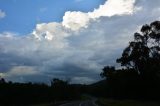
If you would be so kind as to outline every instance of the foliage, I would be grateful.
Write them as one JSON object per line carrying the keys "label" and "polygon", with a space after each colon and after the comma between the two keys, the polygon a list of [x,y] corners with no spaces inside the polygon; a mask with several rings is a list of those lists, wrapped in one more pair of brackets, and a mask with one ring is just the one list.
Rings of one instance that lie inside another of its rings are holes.
{"label": "foliage", "polygon": [[117,59],[118,64],[119,63],[121,63],[122,66],[126,66],[128,68],[134,68],[138,73],[144,77],[150,78],[154,78],[157,77],[157,76],[160,71],[160,21],[157,21],[153,22],[149,25],[145,24],[147,25],[142,26],[141,31],[141,33],[135,33],[134,36],[134,40],[130,42],[128,47],[123,51],[122,56],[121,58]]}
{"label": "foliage", "polygon": [[105,66],[102,71],[101,76],[106,78],[107,82],[107,86],[106,93],[107,91],[107,96],[115,98],[127,98],[152,99],[160,99],[160,90],[159,92],[160,86],[160,21],[155,21],[150,24],[150,25],[145,24],[147,25],[142,26],[141,31],[140,33],[135,33],[134,36],[134,40],[129,43],[129,46],[126,47],[123,52],[121,58],[117,59],[117,63],[120,63],[123,68],[121,69],[115,69],[115,67],[111,66]]}
{"label": "foliage", "polygon": [[3,105],[7,106],[7,105],[23,106],[27,105],[27,106],[31,104],[56,103],[59,101],[70,100],[74,100],[79,98],[80,96],[80,95],[77,89],[79,88],[75,87],[67,82],[59,79],[53,79],[51,82],[51,86],[41,83],[30,83],[32,82],[26,83],[16,83],[10,82],[12,81],[6,82],[3,78],[1,79],[0,80],[0,106],[4,106]]}

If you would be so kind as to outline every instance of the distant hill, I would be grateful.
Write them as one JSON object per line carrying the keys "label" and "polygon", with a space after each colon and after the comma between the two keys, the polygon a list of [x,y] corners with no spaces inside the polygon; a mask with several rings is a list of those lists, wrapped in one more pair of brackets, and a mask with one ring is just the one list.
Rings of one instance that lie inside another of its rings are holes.
{"label": "distant hill", "polygon": [[103,92],[105,92],[107,87],[107,83],[106,80],[102,80],[97,82],[86,86],[86,90],[87,88],[86,92],[92,95],[97,96],[101,96],[99,97],[105,96],[107,95]]}
{"label": "distant hill", "polygon": [[89,85],[89,86],[94,87],[101,87],[105,85],[106,85],[107,81],[106,83],[106,80],[103,80],[99,81],[95,83]]}

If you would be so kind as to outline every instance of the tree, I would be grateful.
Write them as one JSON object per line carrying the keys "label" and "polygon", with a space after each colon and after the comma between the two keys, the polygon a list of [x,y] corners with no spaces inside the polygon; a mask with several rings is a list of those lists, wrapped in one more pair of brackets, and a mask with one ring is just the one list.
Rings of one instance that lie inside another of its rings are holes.
{"label": "tree", "polygon": [[68,85],[68,81],[64,81],[57,78],[55,78],[51,80],[51,86],[54,87],[59,87]]}
{"label": "tree", "polygon": [[0,84],[2,84],[6,83],[5,79],[3,78],[0,79]]}
{"label": "tree", "polygon": [[148,25],[147,24],[142,26],[141,31],[140,33],[135,33],[134,36],[134,40],[129,43],[129,46],[125,48],[122,54],[122,57],[118,59],[117,60],[118,63],[121,63],[121,65],[126,67],[129,68],[133,68],[141,75],[145,77],[155,77],[160,70],[160,21],[155,21]]}
{"label": "tree", "polygon": [[148,25],[143,25],[140,32],[134,34],[134,38],[124,50],[121,57],[117,59],[117,63],[120,63],[123,68],[119,69],[115,69],[115,67],[105,66],[101,74],[101,77],[105,77],[107,82],[107,86],[106,93],[109,97],[118,98],[139,98],[143,99],[147,98],[154,99],[159,99],[160,97],[160,90],[159,92],[160,86],[160,21],[155,21]]}
{"label": "tree", "polygon": [[115,67],[113,66],[105,66],[102,70],[104,71],[99,75],[102,77],[107,77],[105,78],[110,79],[113,75],[115,71]]}

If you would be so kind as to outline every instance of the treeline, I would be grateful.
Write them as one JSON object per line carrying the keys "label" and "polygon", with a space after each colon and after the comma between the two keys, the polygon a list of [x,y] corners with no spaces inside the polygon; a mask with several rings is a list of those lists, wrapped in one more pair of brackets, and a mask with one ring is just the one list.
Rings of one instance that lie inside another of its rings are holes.
{"label": "treeline", "polygon": [[134,40],[130,42],[129,41],[129,46],[125,48],[123,52],[121,58],[117,59],[117,63],[120,63],[122,67],[118,69],[117,69],[113,66],[105,66],[103,69],[103,73],[102,71],[101,76],[106,78],[106,82],[105,91],[101,92],[101,93],[105,94],[106,97],[109,97],[121,99],[143,99],[156,100],[160,100],[160,21],[155,21],[150,24],[150,25],[145,24],[147,25],[142,26],[141,31],[140,33],[135,33],[134,36]]}
{"label": "treeline", "polygon": [[[119,70],[114,70],[114,72],[109,74],[106,81],[107,81],[107,85],[104,87],[106,88],[104,92],[105,92],[105,97],[110,97],[116,99],[131,99],[152,100],[159,100],[160,98],[160,79],[156,79],[144,78],[140,75],[136,73],[134,69],[117,69]],[[108,70],[109,67],[104,67]]]}
{"label": "treeline", "polygon": [[80,98],[80,86],[76,85],[69,84],[67,81],[65,81],[57,79],[53,79],[50,86],[45,84],[36,84],[29,82],[31,83],[18,83],[6,82],[3,78],[1,79],[0,80],[0,106],[4,106],[2,105],[9,106],[23,106],[33,104],[50,103],[56,104],[57,102],[62,101],[66,101],[75,100]]}

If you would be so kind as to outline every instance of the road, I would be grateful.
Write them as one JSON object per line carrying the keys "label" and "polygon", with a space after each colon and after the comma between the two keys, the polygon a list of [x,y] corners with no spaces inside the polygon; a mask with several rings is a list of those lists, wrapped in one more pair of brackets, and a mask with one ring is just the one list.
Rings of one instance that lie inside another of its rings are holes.
{"label": "road", "polygon": [[59,106],[97,106],[99,105],[95,104],[95,100],[85,100],[87,101],[83,101],[79,102],[81,101],[77,101],[69,103],[67,103]]}

